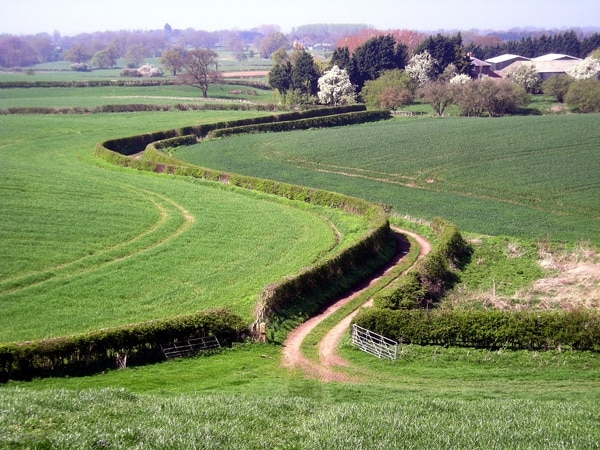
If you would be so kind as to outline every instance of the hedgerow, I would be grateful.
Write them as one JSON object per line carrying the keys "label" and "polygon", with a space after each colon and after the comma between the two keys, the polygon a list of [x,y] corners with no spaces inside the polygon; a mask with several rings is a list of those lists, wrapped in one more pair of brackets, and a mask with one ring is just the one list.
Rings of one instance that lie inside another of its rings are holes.
{"label": "hedgerow", "polygon": [[494,349],[505,348],[515,350],[546,350],[566,348],[584,351],[600,351],[600,313],[590,310],[568,311],[528,311],[516,312],[493,310],[482,311],[430,310],[395,310],[372,308],[365,308],[354,318],[354,323],[402,343],[424,345],[458,346]]}
{"label": "hedgerow", "polygon": [[78,335],[20,343],[0,344],[0,381],[4,382],[10,379],[30,379],[34,377],[75,375],[98,372],[116,367],[117,358],[126,358],[129,365],[146,364],[164,359],[160,347],[203,336],[217,336],[222,343],[229,343],[242,340],[247,332],[247,325],[242,318],[224,309],[199,311],[195,314],[100,330]]}
{"label": "hedgerow", "polygon": [[440,218],[435,218],[432,222],[431,227],[438,240],[434,250],[424,257],[410,273],[391,283],[374,296],[374,305],[378,308],[401,309],[411,309],[430,306],[439,300],[445,292],[457,279],[456,268],[460,267],[470,255],[470,248],[455,225]]}

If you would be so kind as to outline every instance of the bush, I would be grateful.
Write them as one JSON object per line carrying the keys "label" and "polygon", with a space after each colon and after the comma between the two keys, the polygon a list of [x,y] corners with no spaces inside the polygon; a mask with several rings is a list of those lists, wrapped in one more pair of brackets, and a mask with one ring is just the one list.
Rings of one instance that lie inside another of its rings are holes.
{"label": "bush", "polygon": [[29,342],[0,345],[0,381],[6,381],[10,379],[30,379],[34,377],[71,375],[97,372],[115,367],[118,358],[127,357],[128,363],[136,365],[154,362],[164,359],[160,346],[186,341],[192,338],[215,335],[223,342],[239,341],[245,337],[247,326],[242,318],[224,309],[216,309],[189,315],[100,330],[79,335]]}
{"label": "bush", "polygon": [[413,310],[413,311],[370,308],[361,310],[354,320],[354,323],[399,342],[426,345],[460,346],[493,349],[505,348],[516,350],[542,350],[559,349],[565,347],[583,351],[600,351],[600,314],[594,311],[574,311],[552,312],[547,311],[527,312],[485,311]]}
{"label": "bush", "polygon": [[595,113],[600,112],[600,81],[596,79],[587,79],[583,80],[574,81],[570,86],[566,95],[565,100],[569,108],[574,112],[587,113]]}
{"label": "bush", "polygon": [[393,286],[380,290],[374,297],[374,304],[375,308],[383,308],[396,310],[399,309],[415,309],[422,306],[426,294],[426,290],[421,280],[419,272],[414,271],[410,271],[399,279]]}

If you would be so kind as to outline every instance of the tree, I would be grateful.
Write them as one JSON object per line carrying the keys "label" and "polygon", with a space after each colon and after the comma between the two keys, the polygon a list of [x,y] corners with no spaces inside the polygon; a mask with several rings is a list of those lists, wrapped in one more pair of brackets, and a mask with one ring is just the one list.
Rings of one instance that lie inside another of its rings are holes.
{"label": "tree", "polygon": [[325,72],[318,80],[318,87],[319,89],[318,96],[320,103],[333,106],[351,101],[354,99],[354,86],[351,84],[349,76],[345,69],[341,69],[335,64],[331,69]]}
{"label": "tree", "polygon": [[446,108],[453,103],[452,86],[448,83],[439,80],[427,82],[420,90],[421,96],[425,102],[431,105],[434,111],[438,116],[442,116]]}
{"label": "tree", "polygon": [[186,54],[183,61],[183,67],[185,70],[183,77],[186,82],[192,86],[200,88],[204,98],[207,98],[208,87],[219,81],[220,75],[217,69],[217,61],[218,55],[214,51],[206,49],[189,50]]}
{"label": "tree", "polygon": [[278,91],[284,98],[289,89],[290,89],[291,79],[292,66],[290,61],[286,61],[282,64],[277,64],[273,66],[269,73],[268,78],[268,82],[270,87]]}
{"label": "tree", "polygon": [[131,68],[135,68],[140,66],[148,55],[146,48],[140,44],[133,44],[128,47],[124,57],[127,62],[127,66]]}
{"label": "tree", "polygon": [[406,64],[406,47],[402,44],[396,45],[396,41],[392,35],[388,35],[378,36],[370,39],[354,51],[351,62],[351,70],[350,74],[352,82],[356,85],[359,90],[363,87],[366,81],[374,80],[380,76],[383,71],[395,69],[403,69]]}
{"label": "tree", "polygon": [[183,67],[184,61],[185,50],[182,48],[171,48],[171,49],[164,50],[160,59],[160,63],[168,70],[172,72],[173,76],[176,76],[178,71]]}
{"label": "tree", "polygon": [[266,59],[270,57],[271,54],[277,50],[282,47],[286,48],[288,44],[288,39],[283,33],[279,32],[274,32],[267,35],[260,41],[259,46],[259,52],[262,58]]}
{"label": "tree", "polygon": [[334,66],[338,66],[339,69],[349,70],[351,66],[351,56],[348,47],[336,47],[332,55],[331,60],[331,64]]}
{"label": "tree", "polygon": [[488,78],[470,81],[464,84],[453,84],[453,95],[454,103],[459,107],[462,115],[471,116],[479,116],[487,111],[489,117],[494,117],[501,116],[508,113],[513,113],[529,102],[529,97],[523,88],[507,80],[495,80]]}
{"label": "tree", "polygon": [[432,70],[432,78],[436,78],[443,73],[444,69],[450,64],[454,64],[458,73],[470,74],[470,61],[462,45],[462,37],[460,32],[455,36],[446,36],[439,34],[429,37],[420,44],[415,51],[415,55],[427,51],[435,61]]}
{"label": "tree", "polygon": [[69,61],[76,63],[82,63],[87,61],[91,58],[93,54],[91,52],[87,47],[82,44],[76,44],[65,51],[64,57],[63,55],[64,60]]}
{"label": "tree", "polygon": [[116,61],[112,56],[110,50],[102,50],[95,53],[92,59],[91,63],[92,67],[103,69],[106,69],[114,67]]}
{"label": "tree", "polygon": [[435,77],[435,67],[437,63],[427,50],[415,55],[411,58],[406,67],[406,71],[412,79],[416,81],[419,88],[424,86],[424,85]]}
{"label": "tree", "polygon": [[534,93],[539,90],[539,88],[541,81],[536,66],[532,63],[523,63],[510,68],[509,68],[505,74],[505,78],[513,82],[524,89],[528,93]]}
{"label": "tree", "polygon": [[319,73],[315,65],[313,57],[309,53],[304,50],[299,50],[292,58],[294,62],[292,66],[290,87],[299,91],[302,95],[309,96],[316,95],[318,83]]}
{"label": "tree", "polygon": [[401,106],[412,102],[414,87],[410,77],[405,71],[394,69],[385,71],[375,80],[368,80],[361,91],[361,96],[369,108],[385,108],[396,109]]}
{"label": "tree", "polygon": [[554,75],[547,79],[542,85],[542,90],[545,95],[550,95],[554,96],[559,103],[563,103],[566,95],[573,80],[574,79],[564,73],[563,75]]}
{"label": "tree", "polygon": [[587,79],[596,78],[600,71],[600,59],[594,58],[593,56],[589,56],[583,60],[579,63],[567,70],[567,74],[576,80],[583,80]]}
{"label": "tree", "polygon": [[565,97],[565,101],[571,110],[582,113],[595,113],[600,112],[600,80],[592,78],[581,80],[575,80],[571,85]]}

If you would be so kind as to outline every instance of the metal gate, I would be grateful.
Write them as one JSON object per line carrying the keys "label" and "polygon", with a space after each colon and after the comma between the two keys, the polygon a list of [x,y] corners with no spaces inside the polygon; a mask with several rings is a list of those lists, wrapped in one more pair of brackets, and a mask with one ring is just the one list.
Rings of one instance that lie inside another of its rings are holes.
{"label": "metal gate", "polygon": [[379,358],[385,358],[393,360],[397,360],[397,355],[398,343],[390,339],[359,326],[357,324],[353,324],[352,333],[352,344],[356,346],[361,350],[365,352],[373,355]]}

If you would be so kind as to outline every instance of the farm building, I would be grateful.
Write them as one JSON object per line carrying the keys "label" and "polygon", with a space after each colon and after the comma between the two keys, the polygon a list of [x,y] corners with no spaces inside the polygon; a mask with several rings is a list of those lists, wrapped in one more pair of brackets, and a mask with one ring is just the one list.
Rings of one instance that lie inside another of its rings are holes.
{"label": "farm building", "polygon": [[491,70],[491,64],[485,61],[483,61],[474,57],[470,57],[471,65],[471,76],[475,78],[490,77],[494,77],[498,76]]}
{"label": "farm building", "polygon": [[[580,63],[581,59],[568,56],[569,55],[545,55],[541,57],[532,59],[531,61],[516,61],[496,73],[502,77],[509,71],[523,64],[533,64],[542,80],[546,80],[552,76],[565,74],[568,70],[579,63]],[[551,58],[558,56],[560,58],[553,59]]]}
{"label": "farm building", "polygon": [[496,57],[485,60],[485,62],[490,63],[490,71],[496,72],[500,71],[509,66],[515,62],[522,61],[530,61],[530,59],[519,55],[508,54],[504,54]]}
{"label": "farm building", "polygon": [[563,61],[581,61],[581,59],[579,58],[568,55],[552,53],[544,55],[538,57],[532,58],[532,61],[539,62]]}

